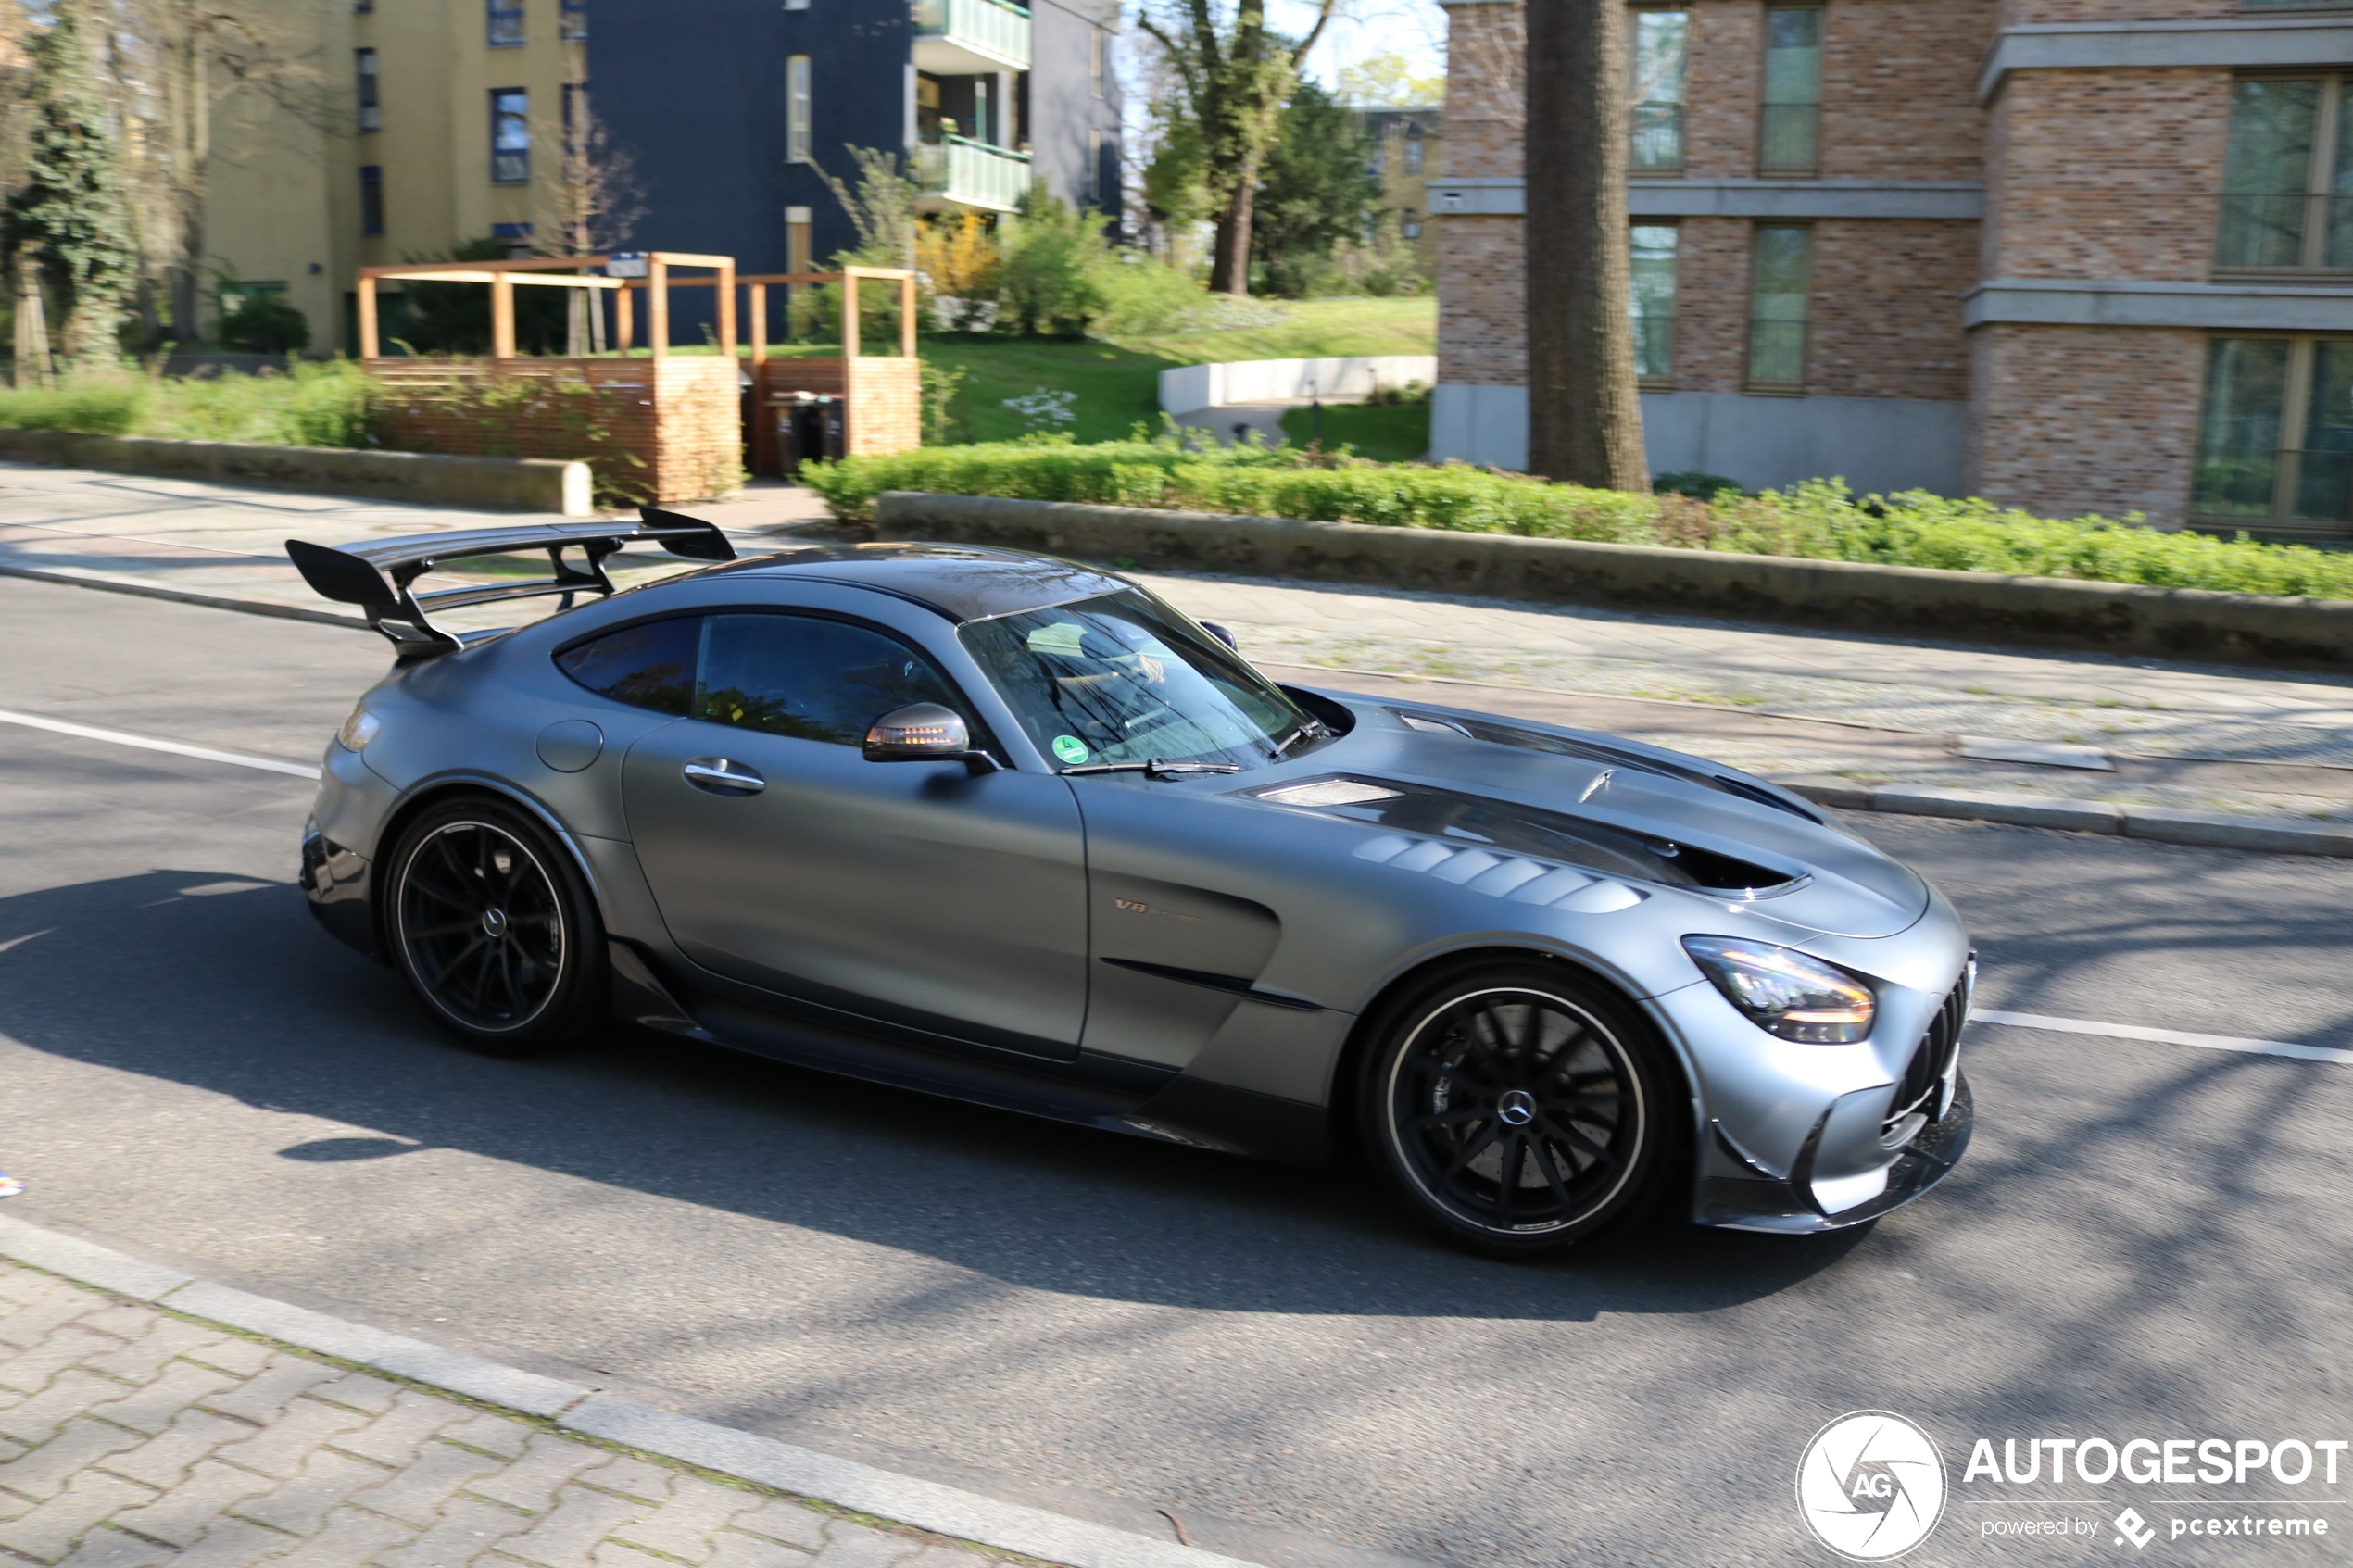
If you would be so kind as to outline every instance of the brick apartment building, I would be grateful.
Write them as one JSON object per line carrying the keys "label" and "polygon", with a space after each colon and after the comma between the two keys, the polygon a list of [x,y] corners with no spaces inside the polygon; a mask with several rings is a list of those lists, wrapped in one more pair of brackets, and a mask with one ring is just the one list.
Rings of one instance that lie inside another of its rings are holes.
{"label": "brick apartment building", "polygon": [[[1866,491],[1921,486],[2060,515],[2142,513],[2158,526],[2244,527],[2271,536],[2353,542],[2353,0],[1690,0],[1629,7],[1633,305],[1653,471],[1704,470],[1760,487],[1836,473]],[[1446,0],[1452,26],[1446,173],[1428,186],[1439,233],[1440,354],[1432,454],[1519,468],[1527,457],[1518,6],[1500,0]]]}

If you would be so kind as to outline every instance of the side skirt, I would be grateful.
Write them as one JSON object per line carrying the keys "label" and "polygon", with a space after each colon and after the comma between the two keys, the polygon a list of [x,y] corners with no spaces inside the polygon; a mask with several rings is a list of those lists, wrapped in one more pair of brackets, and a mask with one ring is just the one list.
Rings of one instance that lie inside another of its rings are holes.
{"label": "side skirt", "polygon": [[865,1081],[1152,1140],[1298,1164],[1321,1163],[1330,1153],[1329,1119],[1324,1108],[1199,1080],[1120,1058],[1085,1051],[1068,1066],[1048,1067],[1034,1058],[1000,1060],[929,1048],[900,1039],[885,1025],[859,1028],[675,985],[648,956],[629,942],[610,941],[614,1017],[619,1022]]}

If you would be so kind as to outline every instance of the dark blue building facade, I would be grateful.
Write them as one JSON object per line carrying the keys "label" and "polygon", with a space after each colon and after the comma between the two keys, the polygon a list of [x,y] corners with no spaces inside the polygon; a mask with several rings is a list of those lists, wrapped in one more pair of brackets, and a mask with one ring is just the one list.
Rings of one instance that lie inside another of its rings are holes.
{"label": "dark blue building facade", "polygon": [[[807,258],[821,267],[857,237],[824,176],[854,184],[853,147],[882,149],[939,173],[943,138],[960,143],[958,169],[995,180],[993,205],[936,177],[928,207],[997,210],[1009,180],[1038,178],[1063,199],[1118,215],[1120,99],[1113,58],[1117,0],[1036,0],[1027,22],[1029,69],[949,73],[917,69],[919,40],[931,64],[975,58],[954,52],[950,30],[1004,29],[1013,12],[995,0],[597,0],[590,16],[589,80],[596,111],[612,142],[630,155],[645,207],[633,242],[641,247],[733,255],[743,272],[784,272],[794,260],[787,212],[807,209]],[[675,301],[683,340],[711,303],[689,293]]]}

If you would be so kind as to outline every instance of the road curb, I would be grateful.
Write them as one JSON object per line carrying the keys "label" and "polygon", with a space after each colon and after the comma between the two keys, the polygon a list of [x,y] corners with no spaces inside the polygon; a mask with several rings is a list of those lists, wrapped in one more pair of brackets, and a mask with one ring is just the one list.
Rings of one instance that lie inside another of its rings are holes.
{"label": "road curb", "polygon": [[1977,791],[1905,784],[1870,785],[1840,779],[1784,778],[1775,781],[1817,804],[1840,809],[1968,820],[2124,836],[2172,844],[2272,853],[2353,859],[2353,824],[2247,817],[2017,792]]}
{"label": "road curb", "polygon": [[555,1423],[561,1430],[954,1538],[1076,1568],[1262,1568],[1249,1562],[984,1496],[791,1445],[751,1433],[599,1395],[593,1389],[201,1279],[15,1217],[0,1214],[0,1258],[173,1312],[396,1376],[406,1381]]}
{"label": "road curb", "polygon": [[368,631],[370,625],[363,618],[268,602],[205,594],[65,572],[12,566],[0,566],[0,576],[5,576],[190,605]]}

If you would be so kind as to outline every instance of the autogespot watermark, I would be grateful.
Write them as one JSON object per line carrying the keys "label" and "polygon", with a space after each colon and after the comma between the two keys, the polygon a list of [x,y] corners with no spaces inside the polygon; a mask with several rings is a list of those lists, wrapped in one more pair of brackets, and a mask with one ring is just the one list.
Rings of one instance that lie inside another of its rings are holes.
{"label": "autogespot watermark", "polygon": [[[2067,1543],[2089,1549],[2138,1553],[2161,1541],[2237,1538],[2246,1544],[2309,1542],[2331,1534],[2331,1513],[2346,1506],[2338,1489],[2340,1467],[2353,1484],[2353,1438],[1974,1437],[1956,1487],[1933,1436],[1919,1423],[1887,1411],[1857,1411],[1827,1423],[1806,1444],[1797,1466],[1796,1499],[1805,1524],[1823,1546],[1850,1560],[1877,1562],[1903,1556],[1930,1537],[1952,1508],[1973,1515],[1960,1524],[1985,1541]],[[2139,1497],[2120,1487],[2227,1487],[2221,1498]],[[2099,1497],[2025,1498],[2001,1495],[2006,1487],[2055,1486],[2070,1491],[2107,1487]]]}

